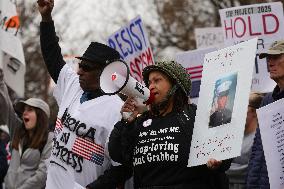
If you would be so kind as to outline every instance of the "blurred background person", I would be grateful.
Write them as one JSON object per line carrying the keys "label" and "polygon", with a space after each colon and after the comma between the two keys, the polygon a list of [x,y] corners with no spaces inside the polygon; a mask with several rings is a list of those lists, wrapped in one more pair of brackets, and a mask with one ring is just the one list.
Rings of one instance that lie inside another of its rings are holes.
{"label": "blurred background person", "polygon": [[229,180],[229,188],[232,189],[245,189],[246,187],[246,182],[248,163],[251,154],[251,150],[253,143],[257,126],[257,118],[256,109],[258,109],[264,96],[264,94],[260,93],[251,93],[249,98],[249,102],[246,121],[243,141],[242,146],[241,155],[238,157],[234,158],[229,169],[229,170],[225,171],[228,176]]}
{"label": "blurred background person", "polygon": [[1,140],[0,141],[0,189],[4,188],[3,187],[2,184],[3,186],[3,181],[5,176],[8,169],[7,154],[5,147],[5,143]]}
{"label": "blurred background person", "polygon": [[5,145],[9,143],[10,139],[9,134],[9,129],[7,125],[0,125],[0,139],[3,143],[4,142]]}
{"label": "blurred background person", "polygon": [[[4,178],[7,172],[10,159],[11,159],[11,154],[9,146],[10,142],[9,144],[10,137],[9,136],[9,130],[7,126],[8,125],[0,125],[0,189],[2,189],[4,181]],[[4,158],[5,156],[6,158],[6,159]]]}
{"label": "blurred background person", "polygon": [[31,98],[25,101],[19,101],[15,106],[18,112],[20,112],[22,116],[19,118],[15,112],[13,106],[9,97],[7,88],[3,80],[3,74],[1,69],[0,72],[0,105],[1,109],[0,120],[0,124],[7,124],[11,138],[12,155],[8,171],[5,180],[5,189],[41,189],[45,187],[46,177],[46,164],[45,162],[50,156],[51,151],[53,134],[49,133],[48,129],[48,125],[50,113],[49,107],[43,100],[36,98]]}
{"label": "blurred background person", "polygon": [[8,165],[11,159],[11,153],[10,142],[9,129],[7,125],[0,125],[0,139],[3,143],[5,147],[7,153],[7,157]]}

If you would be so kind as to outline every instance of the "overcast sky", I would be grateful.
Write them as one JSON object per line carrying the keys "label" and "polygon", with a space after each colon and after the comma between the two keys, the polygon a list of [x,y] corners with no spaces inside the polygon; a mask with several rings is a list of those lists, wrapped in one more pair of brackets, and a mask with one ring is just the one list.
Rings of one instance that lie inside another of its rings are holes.
{"label": "overcast sky", "polygon": [[62,50],[65,55],[71,52],[80,54],[83,53],[91,41],[96,41],[106,43],[106,39],[117,30],[139,14],[142,18],[143,22],[154,27],[158,30],[159,26],[157,20],[157,15],[152,0],[143,1],[135,0],[125,0],[121,1],[113,0],[85,0],[81,1],[73,0],[55,0],[54,18],[56,29],[60,35],[60,45],[62,46]]}

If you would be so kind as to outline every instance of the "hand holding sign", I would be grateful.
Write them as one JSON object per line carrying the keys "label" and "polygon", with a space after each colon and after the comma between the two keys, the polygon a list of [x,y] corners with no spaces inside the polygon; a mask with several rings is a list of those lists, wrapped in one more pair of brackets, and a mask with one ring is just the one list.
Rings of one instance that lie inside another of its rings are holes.
{"label": "hand holding sign", "polygon": [[206,164],[209,169],[216,169],[220,167],[222,163],[222,161],[219,161],[215,159],[211,158],[207,161],[207,164]]}

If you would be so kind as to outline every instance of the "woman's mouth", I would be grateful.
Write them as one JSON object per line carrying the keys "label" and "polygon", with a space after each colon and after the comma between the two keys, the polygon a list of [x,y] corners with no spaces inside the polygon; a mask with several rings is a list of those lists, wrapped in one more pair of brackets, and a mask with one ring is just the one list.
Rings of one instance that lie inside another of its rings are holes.
{"label": "woman's mouth", "polygon": [[25,118],[23,119],[25,123],[29,122],[29,118]]}

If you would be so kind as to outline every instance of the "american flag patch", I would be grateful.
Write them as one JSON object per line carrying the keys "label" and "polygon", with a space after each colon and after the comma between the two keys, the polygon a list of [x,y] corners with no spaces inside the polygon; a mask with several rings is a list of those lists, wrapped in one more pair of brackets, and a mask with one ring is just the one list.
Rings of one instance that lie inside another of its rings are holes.
{"label": "american flag patch", "polygon": [[55,128],[54,130],[55,136],[57,135],[62,131],[63,127],[62,123],[60,118],[57,118]]}
{"label": "american flag patch", "polygon": [[203,66],[201,65],[197,66],[195,66],[187,68],[186,68],[189,74],[190,74],[190,78],[193,80],[194,79],[201,79],[202,75]]}
{"label": "american flag patch", "polygon": [[77,154],[90,161],[97,164],[98,165],[102,165],[104,160],[104,149],[102,146],[95,143],[93,143],[89,140],[84,139],[80,137],[76,137],[76,139],[72,148],[72,151]]}

